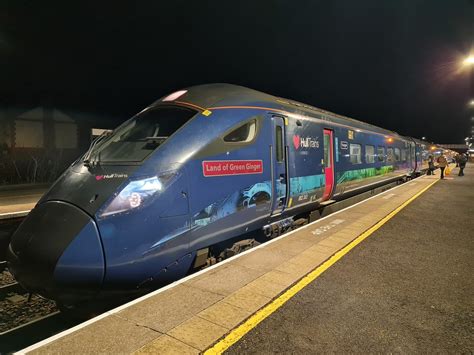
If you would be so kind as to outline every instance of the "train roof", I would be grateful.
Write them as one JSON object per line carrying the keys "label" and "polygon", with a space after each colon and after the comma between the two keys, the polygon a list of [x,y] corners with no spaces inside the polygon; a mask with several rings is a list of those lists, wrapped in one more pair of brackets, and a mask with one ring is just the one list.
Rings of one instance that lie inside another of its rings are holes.
{"label": "train roof", "polygon": [[[219,83],[220,84],[208,84],[195,86],[187,88],[175,101],[194,105],[202,109],[207,109],[242,106],[253,107],[263,107],[280,111],[284,111],[302,116],[312,117],[336,123],[350,126],[356,129],[361,129],[368,130],[383,134],[402,137],[397,133],[371,124],[341,115],[290,99],[281,98],[248,88],[236,85]],[[152,106],[162,104],[167,96],[155,102]]]}

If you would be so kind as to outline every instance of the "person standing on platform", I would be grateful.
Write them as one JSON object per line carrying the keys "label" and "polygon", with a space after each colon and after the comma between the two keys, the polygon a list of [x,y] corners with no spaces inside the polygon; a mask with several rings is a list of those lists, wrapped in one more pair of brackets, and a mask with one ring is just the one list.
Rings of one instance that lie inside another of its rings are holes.
{"label": "person standing on platform", "polygon": [[427,175],[435,175],[434,170],[435,170],[434,159],[433,155],[429,155],[428,160],[428,166],[429,166],[428,170]]}
{"label": "person standing on platform", "polygon": [[460,154],[458,160],[459,168],[459,172],[458,176],[464,176],[464,172],[463,171],[466,165],[467,161],[467,156],[464,154]]}
{"label": "person standing on platform", "polygon": [[440,179],[444,179],[444,171],[446,167],[447,165],[448,167],[448,163],[447,159],[444,154],[441,154],[438,158],[437,160],[439,168],[440,168],[441,174]]}

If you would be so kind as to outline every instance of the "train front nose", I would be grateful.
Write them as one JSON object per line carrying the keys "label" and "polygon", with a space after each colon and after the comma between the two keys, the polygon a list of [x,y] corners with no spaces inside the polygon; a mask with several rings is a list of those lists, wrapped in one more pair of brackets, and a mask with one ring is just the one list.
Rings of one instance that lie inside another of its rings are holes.
{"label": "train front nose", "polygon": [[17,281],[28,290],[63,303],[76,303],[93,298],[101,288],[103,280],[105,263],[101,240],[94,220],[82,210],[69,203],[58,201],[48,201],[35,207],[14,234],[8,249],[8,266]]}

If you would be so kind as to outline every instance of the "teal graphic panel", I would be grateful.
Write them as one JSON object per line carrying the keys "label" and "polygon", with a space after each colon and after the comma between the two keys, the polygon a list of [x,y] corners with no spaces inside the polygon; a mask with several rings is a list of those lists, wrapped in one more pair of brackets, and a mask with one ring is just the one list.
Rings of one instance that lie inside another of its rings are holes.
{"label": "teal graphic panel", "polygon": [[394,171],[394,167],[391,165],[385,166],[378,168],[369,168],[347,171],[343,172],[342,174],[340,173],[337,174],[337,184],[340,184],[344,182],[363,179],[371,177],[384,175]]}
{"label": "teal graphic panel", "polygon": [[322,173],[318,175],[307,176],[299,177],[295,177],[290,179],[290,196],[294,196],[303,193],[315,190],[325,186],[325,177]]}

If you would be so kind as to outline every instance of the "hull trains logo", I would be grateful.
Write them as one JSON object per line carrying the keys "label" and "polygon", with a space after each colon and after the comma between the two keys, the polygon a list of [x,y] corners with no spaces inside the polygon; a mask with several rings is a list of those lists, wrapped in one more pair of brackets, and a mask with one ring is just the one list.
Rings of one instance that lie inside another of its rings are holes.
{"label": "hull trains logo", "polygon": [[298,135],[294,135],[293,138],[293,143],[296,150],[300,149],[309,148],[319,148],[319,144],[318,137],[315,138],[311,137],[301,137]]}
{"label": "hull trains logo", "polygon": [[118,178],[128,178],[128,175],[126,174],[121,174],[113,173],[115,174],[101,175],[96,175],[95,178],[97,181],[109,179]]}

